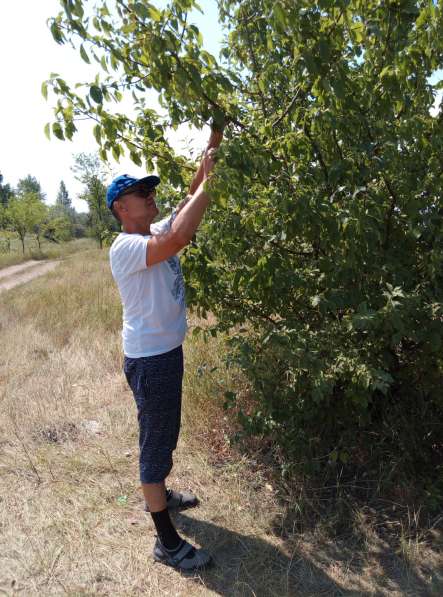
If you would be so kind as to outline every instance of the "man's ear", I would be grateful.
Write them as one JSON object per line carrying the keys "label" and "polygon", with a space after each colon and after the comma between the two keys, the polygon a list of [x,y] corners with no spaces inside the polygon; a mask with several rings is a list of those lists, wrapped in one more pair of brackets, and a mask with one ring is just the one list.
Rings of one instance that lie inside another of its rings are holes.
{"label": "man's ear", "polygon": [[127,211],[127,208],[126,208],[124,199],[118,199],[120,200],[116,201],[116,208],[119,214],[122,212],[120,211]]}

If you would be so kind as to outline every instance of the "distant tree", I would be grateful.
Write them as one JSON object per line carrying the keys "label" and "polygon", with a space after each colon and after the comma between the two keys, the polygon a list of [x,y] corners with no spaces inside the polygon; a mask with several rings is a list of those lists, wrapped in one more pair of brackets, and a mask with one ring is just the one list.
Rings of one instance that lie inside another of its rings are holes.
{"label": "distant tree", "polygon": [[7,219],[6,214],[7,212],[6,207],[7,206],[2,203],[0,203],[0,230],[5,229],[7,224]]}
{"label": "distant tree", "polygon": [[89,209],[89,226],[93,235],[99,243],[100,248],[102,248],[104,239],[113,231],[118,230],[115,221],[106,205],[106,189],[105,180],[107,173],[97,154],[78,153],[74,158],[76,162],[72,168],[76,178],[85,186],[79,197],[79,198],[87,202]]}
{"label": "distant tree", "polygon": [[18,196],[11,199],[5,211],[7,225],[9,229],[18,235],[22,244],[23,255],[25,252],[25,238],[28,233],[35,233],[40,249],[40,243],[45,221],[47,216],[47,208],[36,193],[29,192],[27,193],[22,193]]}
{"label": "distant tree", "polygon": [[40,251],[41,249],[41,241],[48,222],[48,207],[36,196],[34,200],[31,200],[29,205],[30,215],[30,222],[31,228],[30,232],[33,232],[36,238],[38,245]]}
{"label": "distant tree", "polygon": [[3,184],[4,177],[0,172],[0,206],[6,207],[8,204],[10,198],[14,196],[14,192],[10,184]]}
{"label": "distant tree", "polygon": [[48,231],[46,236],[52,240],[68,240],[73,237],[76,220],[76,212],[72,205],[72,202],[65,184],[63,180],[61,180],[55,204],[50,209],[50,220],[57,219],[55,223],[48,224]]}
{"label": "distant tree", "polygon": [[72,233],[75,238],[79,238],[84,237],[87,235],[88,224],[89,220],[89,214],[85,212],[78,212],[74,210],[74,219],[72,229]]}
{"label": "distant tree", "polygon": [[59,189],[56,200],[56,205],[58,205],[66,209],[66,210],[70,210],[72,207],[72,202],[69,196],[69,194],[66,188],[64,181],[62,180],[60,183]]}
{"label": "distant tree", "polygon": [[53,209],[44,227],[43,236],[48,240],[56,243],[69,240],[72,238],[73,228],[72,223],[66,215],[57,215],[57,212]]}
{"label": "distant tree", "polygon": [[41,201],[45,201],[46,195],[42,190],[41,186],[37,179],[31,175],[27,175],[26,177],[19,180],[17,186],[17,194],[24,195],[29,193],[33,193],[39,196]]}

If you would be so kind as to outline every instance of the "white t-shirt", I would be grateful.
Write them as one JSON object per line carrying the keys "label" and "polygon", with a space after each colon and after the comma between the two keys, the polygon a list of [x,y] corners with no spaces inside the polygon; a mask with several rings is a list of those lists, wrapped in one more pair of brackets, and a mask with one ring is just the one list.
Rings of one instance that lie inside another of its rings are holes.
{"label": "white t-shirt", "polygon": [[178,257],[174,256],[168,259],[148,267],[146,261],[148,239],[153,235],[163,233],[170,229],[175,214],[151,225],[151,235],[120,233],[111,245],[109,256],[112,274],[118,286],[123,306],[123,325],[122,334],[124,355],[135,358],[160,354],[167,352],[182,344],[187,330],[184,282]]}

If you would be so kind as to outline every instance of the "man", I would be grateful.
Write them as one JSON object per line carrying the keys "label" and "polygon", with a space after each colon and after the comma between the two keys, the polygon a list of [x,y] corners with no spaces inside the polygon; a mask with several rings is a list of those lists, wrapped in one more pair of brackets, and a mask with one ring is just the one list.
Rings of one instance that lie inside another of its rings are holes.
{"label": "man", "polygon": [[151,515],[158,533],[153,551],[154,559],[181,570],[197,570],[211,564],[211,556],[203,549],[197,549],[179,536],[170,519],[169,509],[197,506],[198,500],[193,494],[166,490],[165,480],[173,465],[172,453],[176,446],[180,428],[183,367],[182,345],[186,332],[186,313],[183,278],[177,253],[191,241],[202,219],[209,202],[204,186],[213,169],[216,148],[221,144],[223,132],[213,127],[207,148],[186,198],[169,217],[156,223],[152,222],[159,212],[155,202],[155,188],[161,180],[154,175],[138,179],[123,175],[113,180],[107,191],[107,205],[122,225],[122,231],[114,241],[110,250],[110,262],[112,274],[118,286],[123,306],[123,329],[124,373],[133,393],[138,412],[140,459],[140,478],[147,509]]}

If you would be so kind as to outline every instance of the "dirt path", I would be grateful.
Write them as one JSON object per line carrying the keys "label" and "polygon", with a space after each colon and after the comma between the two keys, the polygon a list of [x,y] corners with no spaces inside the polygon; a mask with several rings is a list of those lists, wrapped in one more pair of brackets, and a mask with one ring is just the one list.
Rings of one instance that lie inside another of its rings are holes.
{"label": "dirt path", "polygon": [[49,261],[44,261],[30,260],[21,264],[8,267],[0,270],[0,292],[14,288],[14,287],[27,282],[52,270],[58,265],[59,261],[55,260]]}

